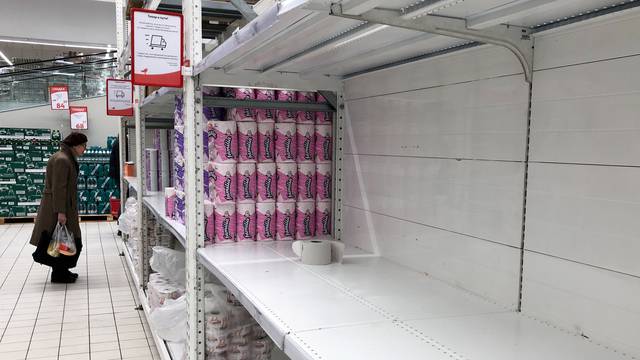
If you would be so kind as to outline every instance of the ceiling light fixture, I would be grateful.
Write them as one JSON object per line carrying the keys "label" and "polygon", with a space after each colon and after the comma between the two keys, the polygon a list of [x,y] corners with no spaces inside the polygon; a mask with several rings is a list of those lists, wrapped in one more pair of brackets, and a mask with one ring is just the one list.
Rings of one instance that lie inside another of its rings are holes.
{"label": "ceiling light fixture", "polygon": [[71,48],[92,49],[107,50],[111,50],[113,49],[110,44],[107,46],[98,46],[78,44],[61,43],[51,42],[46,42],[26,40],[2,39],[0,39],[0,42],[10,43],[25,44],[35,45],[54,46],[64,47]]}
{"label": "ceiling light fixture", "polygon": [[4,53],[1,50],[0,52],[0,58],[10,66],[14,66],[14,64],[10,61],[8,57],[6,57]]}

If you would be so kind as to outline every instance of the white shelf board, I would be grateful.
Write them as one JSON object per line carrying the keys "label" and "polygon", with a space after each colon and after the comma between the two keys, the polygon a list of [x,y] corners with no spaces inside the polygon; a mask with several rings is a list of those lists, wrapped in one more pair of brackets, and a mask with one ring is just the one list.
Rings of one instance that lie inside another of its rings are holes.
{"label": "white shelf board", "polygon": [[178,240],[185,249],[186,247],[186,226],[170,218],[165,215],[165,201],[163,192],[150,192],[145,196],[143,198],[143,204],[148,207],[162,225],[166,227]]}
{"label": "white shelf board", "polygon": [[124,178],[125,182],[127,182],[130,188],[131,187],[137,194],[138,188],[138,181],[137,177],[129,177],[125,176]]}
{"label": "white shelf board", "polygon": [[[420,353],[420,358],[439,359],[524,359],[525,354],[533,359],[592,359],[582,355],[592,352],[600,354],[600,358],[623,359],[613,352],[607,357],[594,350],[592,343],[518,314],[467,292],[383,258],[348,247],[343,263],[324,266],[308,266],[300,263],[291,250],[291,241],[253,242],[215,245],[198,250],[198,259],[208,269],[234,294],[281,349],[292,359],[370,359],[413,358]],[[440,333],[440,327],[464,328],[467,322],[468,326],[467,337],[457,337],[456,329]],[[510,334],[505,344],[499,342],[504,334]],[[536,341],[542,341],[545,346],[535,347]]]}
{"label": "white shelf board", "polygon": [[174,96],[179,93],[182,89],[163,87],[153,92],[142,100],[140,104],[141,111],[147,116],[159,116],[166,117],[170,115],[172,119],[175,108],[175,103]]}

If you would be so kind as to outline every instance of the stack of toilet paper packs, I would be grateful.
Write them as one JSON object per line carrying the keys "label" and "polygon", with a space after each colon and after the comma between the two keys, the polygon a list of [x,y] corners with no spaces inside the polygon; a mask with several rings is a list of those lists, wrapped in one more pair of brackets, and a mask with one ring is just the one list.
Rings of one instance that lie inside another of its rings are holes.
{"label": "stack of toilet paper packs", "polygon": [[148,299],[151,310],[155,309],[162,306],[169,299],[176,300],[185,293],[185,288],[159,273],[154,273],[149,276],[149,281],[147,285],[147,289]]}

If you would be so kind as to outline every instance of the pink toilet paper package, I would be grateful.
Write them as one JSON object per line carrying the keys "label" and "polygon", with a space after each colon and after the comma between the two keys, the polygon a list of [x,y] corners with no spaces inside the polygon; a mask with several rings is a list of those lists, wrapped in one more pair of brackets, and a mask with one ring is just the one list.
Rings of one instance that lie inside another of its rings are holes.
{"label": "pink toilet paper package", "polygon": [[237,241],[252,241],[256,240],[256,204],[237,204]]}
{"label": "pink toilet paper package", "polygon": [[[332,122],[333,116],[333,112],[316,112],[316,124],[329,124]],[[318,94],[317,95],[317,102],[320,103],[327,103],[327,101],[322,95]]]}
{"label": "pink toilet paper package", "polygon": [[298,188],[297,181],[297,164],[293,163],[277,163],[277,202],[295,202],[297,198],[297,192]]}
{"label": "pink toilet paper package", "polygon": [[236,164],[221,164],[215,163],[214,168],[215,183],[214,190],[214,202],[216,206],[222,204],[234,204],[236,200],[237,182],[237,173]]}
{"label": "pink toilet paper package", "polygon": [[[272,109],[254,109],[254,117],[257,122],[275,122],[276,116],[276,110]],[[266,89],[256,89],[255,91],[256,99],[258,100],[271,101],[275,101],[275,91]]]}
{"label": "pink toilet paper package", "polygon": [[332,179],[331,172],[332,164],[316,164],[316,197],[317,201],[330,201],[332,193]]}
{"label": "pink toilet paper package", "polygon": [[256,162],[258,155],[257,123],[253,122],[237,122],[238,144],[238,158],[239,162]]}
{"label": "pink toilet paper package", "polygon": [[315,214],[316,214],[316,232],[315,237],[321,239],[327,239],[331,238],[332,228],[331,202],[317,202]]}
{"label": "pink toilet paper package", "polygon": [[258,162],[275,162],[275,144],[274,135],[275,127],[274,123],[258,123],[257,127],[258,129]]}
{"label": "pink toilet paper package", "polygon": [[[298,111],[297,114],[296,122],[300,124],[315,124],[316,118],[316,113],[313,111]],[[316,96],[314,92],[300,91],[296,93],[296,101],[304,103],[312,103],[316,102]]]}
{"label": "pink toilet paper package", "polygon": [[316,198],[316,165],[312,163],[308,164],[304,163],[305,164],[298,164],[297,185],[298,188],[297,193],[298,197],[297,198],[298,201],[308,201],[313,202]]}
{"label": "pink toilet paper package", "polygon": [[257,227],[256,236],[256,240],[261,241],[268,241],[275,240],[276,230],[276,204],[272,202],[270,203],[256,203],[256,223]]}
{"label": "pink toilet paper package", "polygon": [[[231,108],[228,113],[228,120],[241,122],[244,121],[254,121],[253,114],[253,110],[249,108]],[[254,89],[249,88],[233,88],[233,95],[236,99],[245,100],[255,99]]]}
{"label": "pink toilet paper package", "polygon": [[236,238],[237,218],[236,208],[235,204],[229,204],[225,205],[216,205],[215,210],[215,243],[221,243],[234,242]]}
{"label": "pink toilet paper package", "polygon": [[275,202],[277,193],[277,172],[275,163],[258,163],[257,166],[257,202]]}
{"label": "pink toilet paper package", "polygon": [[215,154],[214,161],[218,163],[233,163],[237,161],[238,157],[238,143],[236,122],[230,121],[215,121],[214,123],[215,141],[214,139],[215,147]]}
{"label": "pink toilet paper package", "polygon": [[208,155],[209,161],[212,161],[216,159],[217,155],[215,139],[216,139],[215,125],[215,121],[210,120],[205,123],[206,128],[207,138],[208,145],[207,143]]}
{"label": "pink toilet paper package", "polygon": [[276,206],[276,240],[294,240],[295,236],[295,223],[296,203],[277,203]]}
{"label": "pink toilet paper package", "polygon": [[316,162],[320,163],[332,161],[332,125],[316,125],[315,129],[316,139]]}
{"label": "pink toilet paper package", "polygon": [[296,134],[296,123],[275,123],[275,148],[276,162],[295,162],[297,157]]}
{"label": "pink toilet paper package", "polygon": [[[297,116],[297,111],[289,110],[277,110],[276,115],[276,122],[288,122],[295,123]],[[276,100],[284,102],[296,102],[296,92],[291,90],[280,90],[276,92]]]}
{"label": "pink toilet paper package", "polygon": [[296,205],[296,240],[302,240],[309,239],[315,236],[316,218],[315,214],[316,208],[315,202],[298,202]]}
{"label": "pink toilet paper package", "polygon": [[313,163],[315,159],[316,155],[315,140],[315,126],[306,124],[298,124],[296,130],[297,156],[297,163]]}
{"label": "pink toilet paper package", "polygon": [[241,163],[237,165],[237,203],[255,203],[257,196],[257,181],[256,164],[250,163]]}

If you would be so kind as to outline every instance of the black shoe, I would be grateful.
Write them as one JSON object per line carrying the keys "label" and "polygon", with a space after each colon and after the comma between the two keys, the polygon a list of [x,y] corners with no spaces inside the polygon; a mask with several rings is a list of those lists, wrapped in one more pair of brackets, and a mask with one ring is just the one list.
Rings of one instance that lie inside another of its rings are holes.
{"label": "black shoe", "polygon": [[67,270],[67,276],[71,277],[75,279],[79,278],[78,277],[78,274],[76,273],[71,272]]}
{"label": "black shoe", "polygon": [[74,283],[76,282],[76,278],[67,274],[62,274],[52,273],[51,278],[51,282],[54,283]]}

